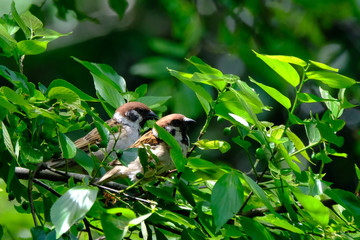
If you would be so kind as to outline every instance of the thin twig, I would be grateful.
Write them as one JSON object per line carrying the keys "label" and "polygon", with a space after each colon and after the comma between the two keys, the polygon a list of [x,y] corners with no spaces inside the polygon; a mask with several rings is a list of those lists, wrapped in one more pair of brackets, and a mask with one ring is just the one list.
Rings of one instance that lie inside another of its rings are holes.
{"label": "thin twig", "polygon": [[39,226],[38,225],[35,209],[34,204],[33,198],[32,194],[33,184],[34,177],[38,169],[38,165],[34,171],[29,170],[28,185],[28,194],[30,207],[34,223],[35,227]]}
{"label": "thin twig", "polygon": [[84,217],[83,221],[86,229],[87,234],[88,232],[89,240],[92,240],[93,239],[91,234],[90,225],[89,221],[85,218],[87,217]]}

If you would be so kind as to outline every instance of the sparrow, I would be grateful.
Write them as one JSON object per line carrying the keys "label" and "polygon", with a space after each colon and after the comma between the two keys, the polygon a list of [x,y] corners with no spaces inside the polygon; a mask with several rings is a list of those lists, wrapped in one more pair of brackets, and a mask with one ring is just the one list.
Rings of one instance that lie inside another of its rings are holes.
{"label": "sparrow", "polygon": [[[110,128],[116,127],[119,131],[110,134],[108,144],[105,151],[109,152],[114,149],[118,149],[125,150],[140,138],[141,130],[147,120],[153,119],[157,119],[158,117],[149,107],[142,103],[138,102],[128,102],[119,107],[115,112],[112,118],[106,121],[106,122]],[[89,146],[101,144],[102,139],[96,127],[86,135],[80,138],[74,142],[76,147],[90,154]],[[48,166],[54,168],[60,168],[65,166],[66,162],[63,159],[50,160]],[[102,148],[92,153],[101,161],[105,158],[104,148]],[[77,164],[75,161],[68,161],[68,166],[70,167]],[[113,152],[111,155],[115,157],[117,153]]]}
{"label": "sparrow", "polygon": [[[171,170],[175,169],[175,165],[170,156],[170,148],[164,141],[160,139],[155,128],[153,128],[136,141],[130,148],[146,148],[151,150],[151,154],[148,154],[148,161],[153,163],[154,168],[148,167],[145,172],[139,157],[125,166],[117,159],[108,164],[114,167],[103,175],[96,183],[99,184],[105,183],[120,178],[128,178],[134,182],[138,180],[139,173],[145,178],[149,178],[155,175],[161,175]],[[184,157],[188,150],[190,142],[187,134],[188,124],[196,122],[192,119],[188,118],[181,114],[171,114],[162,118],[156,122],[157,125],[163,128],[167,131],[174,137],[181,147],[182,153]],[[154,154],[157,159],[154,159]]]}

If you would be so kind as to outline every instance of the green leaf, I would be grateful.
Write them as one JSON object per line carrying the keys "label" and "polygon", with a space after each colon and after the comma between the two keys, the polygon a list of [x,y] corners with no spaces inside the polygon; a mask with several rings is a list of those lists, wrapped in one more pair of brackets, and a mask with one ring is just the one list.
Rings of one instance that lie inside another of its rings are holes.
{"label": "green leaf", "polygon": [[298,100],[301,102],[306,103],[323,102],[327,101],[327,99],[324,99],[312,94],[304,93],[298,93]]}
{"label": "green leaf", "polygon": [[48,97],[51,99],[56,99],[59,101],[63,101],[69,105],[75,108],[80,106],[81,104],[81,102],[80,98],[75,92],[68,88],[64,87],[52,87],[52,88],[48,90]]}
{"label": "green leaf", "polygon": [[306,62],[299,58],[292,56],[276,55],[266,55],[266,57],[273,59],[275,59],[280,60],[280,61],[289,63],[301,66],[301,67],[305,67],[307,64]]}
{"label": "green leaf", "polygon": [[138,148],[129,148],[125,150],[124,149],[122,156],[121,154],[121,158],[119,160],[124,166],[128,166],[128,164],[129,164],[135,160],[138,156]]}
{"label": "green leaf", "polygon": [[95,121],[94,124],[103,142],[104,141],[105,141],[107,146],[107,144],[110,138],[110,131],[103,125],[99,122],[97,121]]}
{"label": "green leaf", "polygon": [[81,100],[95,102],[99,101],[99,100],[90,96],[79,89],[72,84],[65,80],[60,79],[56,79],[51,82],[48,88],[48,91],[53,88],[56,87],[64,87],[71,90],[79,96]]}
{"label": "green leaf", "polygon": [[311,71],[306,73],[306,74],[309,80],[310,79],[320,81],[325,84],[332,88],[339,88],[337,89],[344,88],[348,88],[356,83],[356,81],[355,80],[337,73],[325,71]]}
{"label": "green leaf", "polygon": [[167,210],[158,210],[156,213],[165,218],[171,221],[179,224],[184,226],[188,228],[195,228],[195,224],[193,219],[186,217],[183,215]]}
{"label": "green leaf", "polygon": [[178,189],[181,194],[186,200],[189,203],[194,207],[196,206],[196,203],[190,187],[182,180],[180,180],[178,185]]}
{"label": "green leaf", "polygon": [[59,132],[59,139],[60,147],[62,152],[63,158],[70,159],[74,157],[75,157],[77,151],[76,146],[73,141],[69,138],[63,133]]}
{"label": "green leaf", "polygon": [[299,166],[295,163],[294,163],[289,155],[289,154],[283,145],[284,144],[279,144],[279,150],[281,154],[282,155],[289,166],[293,171],[300,174],[301,172],[301,170]]}
{"label": "green leaf", "polygon": [[[286,132],[287,137],[292,141],[296,149],[297,150],[299,151],[305,148],[305,146],[299,137],[289,129],[287,129]],[[308,161],[313,164],[311,160],[306,151],[307,150],[304,150],[300,152],[303,157]]]}
{"label": "green leaf", "polygon": [[86,170],[89,175],[91,175],[94,168],[94,163],[91,157],[86,153],[82,150],[81,149],[77,149],[76,152],[76,154],[73,159],[83,168]]}
{"label": "green leaf", "polygon": [[26,76],[18,72],[13,71],[4,66],[0,65],[0,75],[2,76],[15,86],[17,88],[21,88],[23,92],[31,96],[33,96],[33,95],[35,88],[34,84],[28,82]]}
{"label": "green leaf", "polygon": [[15,159],[17,159],[17,156],[16,156],[14,148],[12,143],[11,138],[7,129],[4,123],[1,120],[1,125],[4,141],[4,143],[7,149],[14,158]]}
{"label": "green leaf", "polygon": [[8,31],[7,27],[8,25],[2,22],[0,18],[0,46],[3,50],[5,54],[5,56],[7,56],[9,57],[13,55],[13,52],[16,46],[17,42],[10,34]]}
{"label": "green leaf", "polygon": [[120,20],[121,19],[122,19],[125,13],[128,6],[128,4],[127,0],[109,0],[109,4],[112,9],[116,12]]}
{"label": "green leaf", "polygon": [[11,5],[11,10],[13,17],[24,33],[26,38],[29,39],[30,39],[31,35],[30,31],[21,18],[18,13],[15,6],[15,2],[13,1]]}
{"label": "green leaf", "polygon": [[318,199],[312,196],[309,196],[302,193],[298,189],[292,188],[292,191],[296,198],[303,207],[306,212],[310,215],[312,221],[314,221],[318,224],[324,227],[329,223],[329,219],[330,213],[328,208],[324,206],[322,202]]}
{"label": "green leaf", "polygon": [[19,111],[18,111],[16,106],[10,103],[4,96],[0,95],[0,106],[1,106],[9,111],[13,113],[15,112],[19,113]]}
{"label": "green leaf", "polygon": [[216,183],[213,188],[211,199],[211,207],[216,227],[216,232],[231,218],[236,214],[237,214],[244,201],[244,190],[238,175],[234,172],[230,172],[223,175]]}
{"label": "green leaf", "polygon": [[243,216],[240,218],[240,222],[242,226],[242,227],[245,232],[247,236],[254,240],[260,239],[265,240],[272,240],[274,239],[267,229],[259,223],[256,221],[250,218],[244,217]]}
{"label": "green leaf", "polygon": [[17,93],[13,90],[7,87],[3,86],[1,89],[5,97],[12,102],[12,103],[17,104],[21,106],[28,106],[29,104],[24,98],[24,96]]}
{"label": "green leaf", "polygon": [[249,87],[247,83],[243,81],[239,80],[238,82],[237,80],[237,86],[239,87],[239,91],[238,92],[250,105],[255,112],[258,113],[262,112],[262,109],[267,109],[262,102],[258,95],[253,88]]}
{"label": "green leaf", "polygon": [[240,136],[238,136],[233,138],[232,137],[232,141],[239,145],[241,147],[245,149],[247,149],[253,145],[249,142],[245,140],[242,140]]}
{"label": "green leaf", "polygon": [[155,124],[154,126],[157,132],[158,132],[159,138],[163,140],[169,145],[170,149],[170,154],[173,161],[177,169],[177,171],[181,172],[185,169],[186,161],[186,160],[182,152],[181,148],[179,144],[171,134],[161,127]]}
{"label": "green leaf", "polygon": [[256,82],[255,80],[250,77],[250,81],[256,84],[272,97],[275,100],[285,107],[287,109],[291,108],[291,101],[285,96],[276,89],[265,85],[261,83]]}
{"label": "green leaf", "polygon": [[344,138],[340,136],[340,137],[335,134],[333,129],[326,123],[318,122],[316,126],[317,126],[317,128],[320,132],[322,138],[327,141],[331,143],[334,143],[336,146],[341,147],[344,143]]}
{"label": "green leaf", "polygon": [[34,31],[43,27],[43,23],[35,16],[29,11],[24,12],[26,13],[21,14],[21,16],[20,16],[24,23],[30,30]]}
{"label": "green leaf", "polygon": [[101,82],[105,82],[120,92],[126,92],[126,83],[123,77],[122,77],[116,73],[114,69],[110,66],[105,64],[100,64],[83,61],[74,57],[72,58],[75,60],[91,71],[92,74],[98,77],[98,78]]}
{"label": "green leaf", "polygon": [[223,77],[223,73],[220,71],[210,66],[204,62],[199,58],[195,56],[193,56],[188,59],[185,59],[189,62],[195,66],[198,70],[204,74],[213,75],[221,78]]}
{"label": "green leaf", "polygon": [[193,169],[205,169],[218,168],[218,166],[211,162],[203,159],[197,158],[189,158],[188,165]]}
{"label": "green leaf", "polygon": [[262,222],[266,224],[270,224],[284,229],[295,233],[301,234],[305,234],[306,233],[302,230],[292,225],[286,220],[278,217],[272,214],[270,214],[263,217],[256,217],[255,220]]}
{"label": "green leaf", "polygon": [[93,77],[95,88],[97,92],[105,101],[107,103],[113,107],[115,109],[116,109],[125,103],[125,101],[121,93],[110,84],[108,82],[104,81],[99,77],[96,75],[91,73]]}
{"label": "green leaf", "polygon": [[51,220],[55,227],[56,233],[56,238],[58,238],[64,233],[69,230],[71,226],[84,217],[85,215],[90,209],[94,203],[98,192],[98,188],[94,187],[86,186],[77,186],[70,189],[62,196],[55,202],[51,208],[50,213]]}
{"label": "green leaf", "polygon": [[225,141],[215,140],[211,140],[203,139],[198,141],[194,144],[197,146],[201,149],[204,150],[213,149],[217,149],[221,151],[221,153],[226,153],[231,148],[230,144]]}
{"label": "green leaf", "polygon": [[323,63],[318,62],[310,60],[308,61],[314,66],[323,70],[327,70],[337,72],[340,70],[335,68],[334,68],[327,65]]}
{"label": "green leaf", "polygon": [[19,144],[20,144],[20,155],[22,160],[25,164],[29,163],[36,164],[41,163],[43,160],[43,152],[36,148],[30,145],[30,143],[29,143],[23,139],[22,139]]}
{"label": "green leaf", "polygon": [[261,187],[253,180],[244,173],[243,172],[243,176],[246,182],[249,186],[250,188],[253,192],[263,203],[269,210],[271,212],[276,215],[277,214],[274,209],[265,193]]}
{"label": "green leaf", "polygon": [[354,216],[360,216],[360,201],[353,193],[340,189],[330,189],[328,188],[323,192],[327,195],[337,203],[344,207],[346,209]]}
{"label": "green leaf", "polygon": [[312,122],[306,122],[305,125],[306,134],[309,141],[309,145],[315,144],[321,141],[321,135],[319,129],[318,129],[316,124]]}
{"label": "green leaf", "polygon": [[170,96],[146,96],[138,98],[137,97],[136,101],[146,104],[149,108],[155,110],[155,109],[160,107],[164,105],[170,98],[173,98]]}
{"label": "green leaf", "polygon": [[49,42],[55,40],[60,37],[65,36],[67,36],[71,34],[71,32],[66,34],[62,34],[55,31],[51,29],[46,29],[42,28],[35,31],[35,33],[36,37],[40,37],[42,41],[46,41]]}
{"label": "green leaf", "polygon": [[327,107],[331,112],[336,119],[340,117],[342,114],[344,109],[342,108],[341,104],[338,100],[331,96],[331,94],[327,91],[319,87],[319,90],[322,97],[326,99],[328,99],[331,101],[325,101],[325,104]]}
{"label": "green leaf", "polygon": [[259,54],[254,51],[253,51],[256,55],[258,57],[263,61],[277,73],[285,80],[289,83],[294,87],[298,86],[300,82],[300,78],[298,73],[297,72],[289,63],[278,60],[279,59],[272,58],[267,55]]}
{"label": "green leaf", "polygon": [[212,102],[212,98],[210,94],[201,86],[191,81],[192,75],[192,74],[180,72],[170,69],[168,69],[169,73],[173,76],[180,80],[192,90],[194,91],[206,113],[207,114],[209,113],[210,109],[210,103]]}
{"label": "green leaf", "polygon": [[[192,77],[191,80],[192,81],[201,83],[209,85],[214,87],[219,90],[223,90],[226,86],[227,83],[225,81],[223,76],[219,77],[219,76],[201,73],[195,72]],[[228,77],[227,80],[229,80]]]}

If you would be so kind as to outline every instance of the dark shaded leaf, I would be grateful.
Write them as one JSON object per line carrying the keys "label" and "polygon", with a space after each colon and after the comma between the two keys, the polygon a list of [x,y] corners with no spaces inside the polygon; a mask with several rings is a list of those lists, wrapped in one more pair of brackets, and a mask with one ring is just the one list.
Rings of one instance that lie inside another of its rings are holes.
{"label": "dark shaded leaf", "polygon": [[218,180],[214,186],[213,191],[211,197],[211,207],[214,219],[214,222],[216,226],[216,232],[231,218],[236,214],[237,214],[241,207],[243,203],[244,194],[244,190],[238,175],[234,171],[229,173],[225,174]]}

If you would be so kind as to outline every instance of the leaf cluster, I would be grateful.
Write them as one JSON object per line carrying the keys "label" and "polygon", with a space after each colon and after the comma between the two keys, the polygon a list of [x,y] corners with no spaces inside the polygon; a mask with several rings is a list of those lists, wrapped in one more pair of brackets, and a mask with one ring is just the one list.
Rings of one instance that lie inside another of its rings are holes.
{"label": "leaf cluster", "polygon": [[[194,72],[184,72],[168,68],[170,74],[192,90],[203,108],[206,120],[197,138],[186,156],[182,155],[179,145],[169,133],[155,125],[160,137],[171,147],[171,156],[177,169],[166,175],[131,183],[127,180],[120,181],[127,186],[121,191],[94,185],[94,179],[105,171],[107,161],[117,158],[125,165],[143,153],[131,149],[120,152],[115,149],[104,153],[106,158],[102,161],[77,149],[69,136],[71,132],[82,129],[90,129],[93,124],[102,136],[102,145],[106,146],[110,136],[119,130],[110,128],[98,115],[91,104],[98,101],[111,117],[117,107],[129,101],[141,101],[161,116],[167,109],[165,103],[171,97],[147,96],[147,85],[141,85],[133,91],[128,91],[125,80],[110,65],[94,63],[72,58],[90,72],[97,94],[96,98],[88,95],[67,81],[60,79],[53,80],[47,87],[40,83],[37,87],[21,73],[23,56],[42,53],[36,49],[55,35],[41,35],[42,23],[29,12],[19,15],[13,4],[12,17],[5,15],[0,22],[0,46],[6,56],[13,57],[18,63],[20,72],[13,71],[5,66],[0,66],[0,75],[14,87],[1,86],[0,91],[0,119],[1,123],[0,154],[7,157],[0,161],[0,176],[7,184],[9,199],[20,204],[16,208],[18,212],[32,214],[35,226],[31,231],[33,238],[64,239],[75,239],[82,235],[89,237],[105,235],[107,239],[166,239],[170,238],[193,239],[309,239],[353,239],[359,236],[359,199],[351,192],[331,188],[331,184],[323,180],[325,164],[331,162],[333,156],[347,158],[347,153],[338,152],[345,140],[337,134],[344,128],[345,123],[340,117],[346,109],[355,107],[347,101],[345,92],[357,81],[338,73],[338,69],[313,61],[304,61],[295,57],[254,54],[282,78],[293,91],[293,97],[284,95],[274,82],[269,86],[250,78],[250,82],[242,80],[236,75],[224,74],[196,57],[186,59],[194,68]],[[86,176],[80,183],[71,178],[65,183],[36,179],[36,173],[47,160],[61,158],[74,159],[86,172]],[[252,168],[250,172],[243,172],[229,166],[214,164],[203,157],[200,151],[218,151],[225,153],[234,146],[245,151]],[[279,125],[259,119],[259,114],[265,111],[271,111],[271,107],[264,105],[259,95],[250,85],[257,86],[282,106],[288,117],[286,122]],[[221,121],[226,121],[231,125],[224,133],[231,140],[205,139],[207,128],[218,127],[211,120],[216,117]],[[310,114],[305,120],[296,115],[296,110],[301,104],[323,103],[327,110],[321,114]],[[16,173],[16,167],[28,168],[30,172],[26,183],[20,181]],[[318,85],[319,95],[303,92],[304,84]],[[21,28],[26,38],[25,42],[15,40],[14,33]],[[301,128],[307,139],[302,139],[292,130]],[[320,165],[320,172],[314,172],[310,166]]]}

